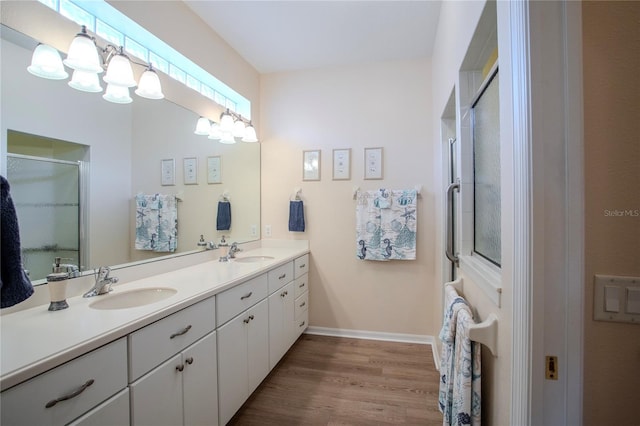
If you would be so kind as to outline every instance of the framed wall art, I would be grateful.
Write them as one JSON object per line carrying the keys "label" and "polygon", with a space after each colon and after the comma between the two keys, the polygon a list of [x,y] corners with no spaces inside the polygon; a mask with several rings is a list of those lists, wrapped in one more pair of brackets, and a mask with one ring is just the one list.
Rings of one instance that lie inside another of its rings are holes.
{"label": "framed wall art", "polygon": [[333,180],[350,180],[351,150],[349,147],[348,149],[333,149]]}
{"label": "framed wall art", "polygon": [[162,159],[161,162],[161,186],[168,186],[175,185],[175,159]]}
{"label": "framed wall art", "polygon": [[378,147],[376,148],[365,148],[365,158],[364,179],[383,179],[383,148]]}
{"label": "framed wall art", "polygon": [[316,181],[320,180],[320,174],[321,150],[307,150],[303,152],[303,181]]}
{"label": "framed wall art", "polygon": [[218,184],[222,183],[221,174],[221,156],[212,156],[207,158],[207,182],[210,184]]}
{"label": "framed wall art", "polygon": [[183,164],[184,168],[184,184],[190,185],[193,184],[197,184],[197,174],[198,176],[197,167],[197,157],[190,157],[188,158],[184,158]]}

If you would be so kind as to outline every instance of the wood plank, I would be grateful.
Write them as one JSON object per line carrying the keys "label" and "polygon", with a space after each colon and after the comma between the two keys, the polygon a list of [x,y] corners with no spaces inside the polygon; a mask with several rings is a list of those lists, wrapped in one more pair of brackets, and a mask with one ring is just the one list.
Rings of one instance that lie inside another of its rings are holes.
{"label": "wood plank", "polygon": [[439,372],[435,369],[430,345],[389,342],[303,334],[233,418],[229,425],[283,426],[288,425],[438,425],[442,423],[442,416],[438,409]]}

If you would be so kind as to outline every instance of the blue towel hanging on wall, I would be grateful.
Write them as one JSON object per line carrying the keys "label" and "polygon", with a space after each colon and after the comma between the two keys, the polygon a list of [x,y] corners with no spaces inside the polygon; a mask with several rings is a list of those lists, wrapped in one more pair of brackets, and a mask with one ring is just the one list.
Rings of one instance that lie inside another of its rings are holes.
{"label": "blue towel hanging on wall", "polygon": [[303,203],[300,199],[295,201],[290,201],[289,222],[289,231],[294,232],[305,232],[304,208]]}
{"label": "blue towel hanging on wall", "polygon": [[6,308],[15,305],[29,298],[34,292],[33,287],[23,268],[21,256],[19,229],[17,217],[14,204],[10,194],[10,186],[8,181],[2,176],[0,176],[0,251],[2,254],[1,258],[0,281],[0,308]]}
{"label": "blue towel hanging on wall", "polygon": [[229,230],[231,225],[231,207],[229,201],[218,201],[217,219],[216,228],[218,231],[225,230]]}

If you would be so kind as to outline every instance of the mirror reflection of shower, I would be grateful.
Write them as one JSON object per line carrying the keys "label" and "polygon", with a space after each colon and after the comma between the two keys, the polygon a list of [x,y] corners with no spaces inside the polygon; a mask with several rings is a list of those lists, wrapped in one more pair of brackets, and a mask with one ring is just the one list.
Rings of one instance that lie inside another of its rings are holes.
{"label": "mirror reflection of shower", "polygon": [[88,147],[80,144],[9,130],[7,136],[7,178],[11,186],[11,193],[16,209],[20,231],[23,264],[32,281],[43,280],[52,270],[52,265],[56,257],[62,258],[61,263],[77,265],[82,271],[88,257],[88,245],[86,227],[86,212],[88,165]]}

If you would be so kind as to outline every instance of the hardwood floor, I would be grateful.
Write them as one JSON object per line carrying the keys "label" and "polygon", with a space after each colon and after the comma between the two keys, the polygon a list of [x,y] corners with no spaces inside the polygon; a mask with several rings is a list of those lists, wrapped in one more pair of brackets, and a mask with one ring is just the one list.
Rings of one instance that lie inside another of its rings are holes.
{"label": "hardwood floor", "polygon": [[320,336],[303,334],[228,424],[235,425],[285,426],[297,425],[442,425],[442,416],[438,409],[439,374],[434,365],[430,345],[424,345]]}

